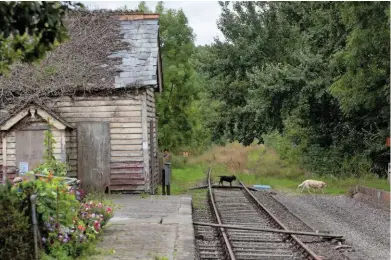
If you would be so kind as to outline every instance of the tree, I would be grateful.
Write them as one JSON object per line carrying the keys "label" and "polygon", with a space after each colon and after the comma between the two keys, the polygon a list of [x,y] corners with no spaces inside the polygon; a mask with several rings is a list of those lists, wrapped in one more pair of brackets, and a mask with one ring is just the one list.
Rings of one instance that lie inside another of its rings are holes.
{"label": "tree", "polygon": [[390,33],[390,2],[367,2],[353,3],[343,3],[340,8],[341,20],[347,31],[346,46],[336,52],[332,60],[333,68],[339,72],[338,76],[330,87],[331,94],[338,100],[341,110],[344,114],[351,133],[358,133],[354,136],[350,134],[351,143],[360,144],[365,152],[374,163],[373,168],[385,175],[387,164],[389,160],[389,151],[385,146],[385,141],[390,132],[389,124],[390,114]]}
{"label": "tree", "polygon": [[[195,63],[194,57],[196,49],[194,43],[195,36],[192,29],[188,24],[187,18],[182,10],[166,9],[163,3],[161,1],[156,5],[155,12],[160,14],[159,23],[159,31],[165,90],[157,98],[157,110],[159,130],[159,146],[175,151],[181,148],[186,149],[201,149],[208,140],[208,132],[202,121],[203,117],[203,113],[200,108],[199,95],[202,91],[202,82],[194,69]],[[138,7],[138,11],[148,12],[152,11],[146,7],[145,2],[141,2]]]}
{"label": "tree", "polygon": [[62,19],[67,11],[71,9],[82,7],[80,3],[62,2],[22,2],[13,1],[9,2],[0,2],[0,75],[8,71],[11,64],[17,61],[28,62],[33,62],[43,57],[47,51],[53,50],[57,45],[67,39],[66,29],[62,21]]}
{"label": "tree", "polygon": [[207,79],[208,91],[210,96],[219,102],[218,113],[214,120],[213,136],[217,139],[227,137],[231,140],[238,140],[246,145],[267,136],[276,131],[285,148],[301,155],[299,160],[314,172],[339,174],[356,173],[360,170],[357,165],[368,166],[367,161],[385,166],[386,150],[384,143],[385,137],[389,132],[389,26],[389,2],[346,3],[316,2],[229,2],[221,3],[222,12],[218,25],[227,40],[223,42],[217,39],[201,58],[200,71]]}

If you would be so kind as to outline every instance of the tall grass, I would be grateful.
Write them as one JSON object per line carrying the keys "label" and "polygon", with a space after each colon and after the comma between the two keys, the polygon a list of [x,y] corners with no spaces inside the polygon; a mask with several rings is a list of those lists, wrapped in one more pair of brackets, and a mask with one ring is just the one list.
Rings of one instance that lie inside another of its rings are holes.
{"label": "tall grass", "polygon": [[321,175],[313,174],[305,170],[292,160],[282,159],[274,149],[266,146],[253,144],[249,146],[245,147],[238,143],[234,142],[223,146],[214,146],[200,156],[195,156],[184,159],[179,156],[172,162],[173,169],[172,178],[172,194],[178,194],[185,193],[189,187],[193,187],[202,182],[206,177],[205,172],[208,167],[212,167],[212,176],[214,183],[218,183],[218,176],[223,175],[235,175],[247,185],[262,184],[270,185],[273,188],[294,192],[298,191],[297,185],[306,179],[316,179],[325,181],[328,185],[324,192],[331,194],[343,194],[351,187],[358,184],[390,191],[387,181],[370,174],[363,174],[359,177],[347,177],[343,178],[325,174]]}

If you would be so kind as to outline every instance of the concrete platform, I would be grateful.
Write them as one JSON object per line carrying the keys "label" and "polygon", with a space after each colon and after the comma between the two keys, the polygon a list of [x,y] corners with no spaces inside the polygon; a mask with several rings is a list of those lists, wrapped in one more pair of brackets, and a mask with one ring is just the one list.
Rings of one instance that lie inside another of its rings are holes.
{"label": "concrete platform", "polygon": [[139,195],[121,195],[112,200],[121,207],[115,211],[114,217],[110,221],[103,235],[103,240],[99,243],[97,248],[104,253],[90,259],[103,260],[109,259],[144,260],[153,260],[157,259],[166,260],[191,260],[195,258],[195,251],[194,232],[192,222],[191,196],[150,196],[143,198]]}

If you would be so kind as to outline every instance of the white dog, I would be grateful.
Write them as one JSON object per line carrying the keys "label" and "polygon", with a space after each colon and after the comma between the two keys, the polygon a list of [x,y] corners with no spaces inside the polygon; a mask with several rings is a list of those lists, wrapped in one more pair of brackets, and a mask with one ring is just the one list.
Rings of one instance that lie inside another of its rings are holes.
{"label": "white dog", "polygon": [[305,188],[308,190],[309,194],[310,192],[310,188],[315,188],[313,189],[321,190],[323,194],[323,188],[327,186],[328,185],[324,182],[315,180],[305,180],[304,182],[297,186],[300,187],[298,188],[303,187],[302,191],[301,191],[302,193]]}

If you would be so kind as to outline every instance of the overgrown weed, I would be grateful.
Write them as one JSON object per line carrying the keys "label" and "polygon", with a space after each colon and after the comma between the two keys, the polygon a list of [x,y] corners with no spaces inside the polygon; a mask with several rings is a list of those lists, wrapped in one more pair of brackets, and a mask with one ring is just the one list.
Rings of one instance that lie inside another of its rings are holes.
{"label": "overgrown weed", "polygon": [[273,188],[295,192],[300,192],[297,186],[306,179],[316,179],[325,181],[328,185],[325,190],[326,193],[333,194],[344,194],[351,187],[358,184],[390,191],[390,188],[386,180],[380,179],[374,175],[367,172],[361,172],[359,178],[354,176],[344,177],[340,177],[339,175],[327,174],[320,175],[311,173],[303,169],[293,160],[282,159],[275,150],[264,145],[253,144],[249,146],[245,147],[238,143],[234,142],[223,146],[214,146],[200,156],[194,156],[190,158],[178,168],[173,164],[172,182],[171,189],[171,194],[178,194],[189,193],[188,188],[200,185],[206,178],[205,172],[208,167],[212,167],[212,182],[218,184],[218,176],[223,175],[236,175],[242,181],[248,185],[261,184],[269,185]]}

